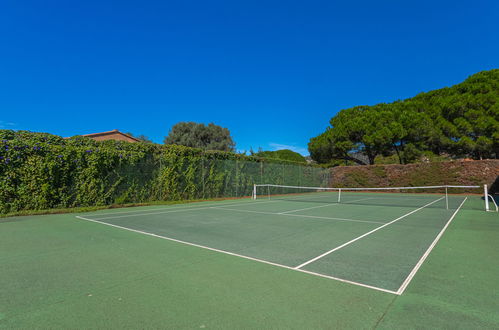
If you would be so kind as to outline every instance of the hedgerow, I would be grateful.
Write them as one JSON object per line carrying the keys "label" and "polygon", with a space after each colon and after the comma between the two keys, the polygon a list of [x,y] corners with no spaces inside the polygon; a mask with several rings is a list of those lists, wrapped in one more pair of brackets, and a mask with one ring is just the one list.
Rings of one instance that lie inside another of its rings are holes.
{"label": "hedgerow", "polygon": [[0,214],[23,210],[38,210],[54,208],[64,208],[158,201],[202,199],[221,197],[238,197],[250,195],[253,183],[268,183],[322,185],[322,170],[316,167],[300,165],[283,161],[265,161],[259,158],[226,152],[205,151],[187,147],[172,145],[161,145],[146,143],[131,143],[120,141],[103,141],[99,142],[80,136],[65,139],[51,134],[22,131],[0,130]]}

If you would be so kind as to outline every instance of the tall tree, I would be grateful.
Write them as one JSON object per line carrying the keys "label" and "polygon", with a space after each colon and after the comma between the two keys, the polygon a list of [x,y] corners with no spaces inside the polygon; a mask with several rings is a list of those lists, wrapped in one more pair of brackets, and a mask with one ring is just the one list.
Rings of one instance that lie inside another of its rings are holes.
{"label": "tall tree", "polygon": [[283,150],[271,151],[260,151],[257,153],[253,153],[252,155],[259,157],[265,158],[276,159],[292,161],[302,163],[306,163],[307,161],[305,157],[298,153],[288,149],[281,149]]}
{"label": "tall tree", "polygon": [[126,132],[128,133],[124,133],[126,134],[136,138],[142,141],[143,142],[148,143],[152,143],[152,140],[151,140],[146,136],[142,134],[138,135],[134,135],[134,134],[130,132]]}
{"label": "tall tree", "polygon": [[197,148],[205,150],[235,151],[235,144],[228,129],[211,123],[207,125],[202,123],[188,122],[179,122],[172,127],[168,135],[164,140],[164,144],[174,144]]}
{"label": "tall tree", "polygon": [[385,110],[380,107],[375,109],[367,106],[360,106],[342,111],[330,120],[331,127],[318,138],[312,139],[309,148],[312,158],[318,162],[327,162],[333,159],[341,159],[353,161],[360,164],[366,164],[363,160],[355,156],[355,154],[364,154],[367,158],[369,164],[374,164],[375,157],[383,152],[396,138],[394,134],[400,134],[401,129],[394,119],[393,113]]}
{"label": "tall tree", "polygon": [[415,161],[422,152],[431,152],[438,155],[446,154],[458,157],[471,157],[477,159],[499,157],[499,69],[477,73],[459,84],[451,87],[420,94],[410,99],[389,104],[380,104],[372,106],[359,106],[339,111],[330,121],[330,125],[325,132],[310,140],[309,149],[312,158],[319,163],[327,163],[337,159],[355,161],[360,164],[366,163],[353,156],[360,153],[366,156],[369,164],[373,164],[376,156],[396,154],[401,164]]}

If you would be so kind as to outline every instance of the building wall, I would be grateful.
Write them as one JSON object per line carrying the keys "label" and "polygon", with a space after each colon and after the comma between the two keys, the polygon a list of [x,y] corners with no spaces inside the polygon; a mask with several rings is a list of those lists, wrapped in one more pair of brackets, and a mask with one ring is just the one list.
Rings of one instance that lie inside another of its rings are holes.
{"label": "building wall", "polygon": [[112,140],[124,141],[131,142],[137,142],[137,140],[131,138],[118,132],[116,133],[113,132],[113,133],[98,135],[94,136],[86,136],[92,139],[97,141]]}

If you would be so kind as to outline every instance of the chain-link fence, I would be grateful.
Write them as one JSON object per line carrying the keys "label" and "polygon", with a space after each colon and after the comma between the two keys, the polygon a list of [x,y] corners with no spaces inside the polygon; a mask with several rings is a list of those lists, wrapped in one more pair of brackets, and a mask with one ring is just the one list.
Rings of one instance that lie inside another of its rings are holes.
{"label": "chain-link fence", "polygon": [[[194,200],[220,198],[238,198],[251,196],[254,184],[272,184],[327,187],[329,180],[329,171],[318,167],[288,163],[268,162],[263,161],[229,160],[212,159],[203,157],[194,158],[158,159],[150,159],[134,164],[125,164],[111,170],[103,178],[101,172],[99,180],[94,180],[102,183],[99,192],[102,201],[106,204],[119,203],[117,204],[156,201]],[[73,185],[81,197],[81,184],[88,181],[88,177],[82,178]],[[75,206],[80,205],[89,205],[84,201],[77,201]],[[89,194],[96,193],[90,190]]]}

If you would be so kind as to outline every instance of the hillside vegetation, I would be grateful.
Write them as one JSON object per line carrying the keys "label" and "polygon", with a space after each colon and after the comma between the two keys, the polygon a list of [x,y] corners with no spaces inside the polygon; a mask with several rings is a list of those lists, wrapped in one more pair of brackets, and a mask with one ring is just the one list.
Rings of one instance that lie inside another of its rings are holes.
{"label": "hillside vegetation", "polygon": [[307,161],[305,157],[298,153],[288,149],[281,149],[283,150],[271,151],[260,151],[256,153],[253,154],[253,156],[261,157],[263,158],[270,159],[274,159],[290,161],[301,163],[306,163]]}
{"label": "hillside vegetation", "polygon": [[[499,154],[499,69],[480,72],[471,76],[462,83],[450,87],[419,94],[412,98],[387,104],[383,103],[372,106],[358,106],[340,111],[330,121],[330,126],[320,135],[311,139],[309,143],[309,150],[312,158],[319,163],[332,163],[339,160],[361,164],[374,164],[376,158],[381,156],[395,159],[401,164],[412,163],[424,156],[429,158],[443,156],[454,158],[471,158],[476,159],[497,158]],[[356,156],[360,154],[366,158]]]}

